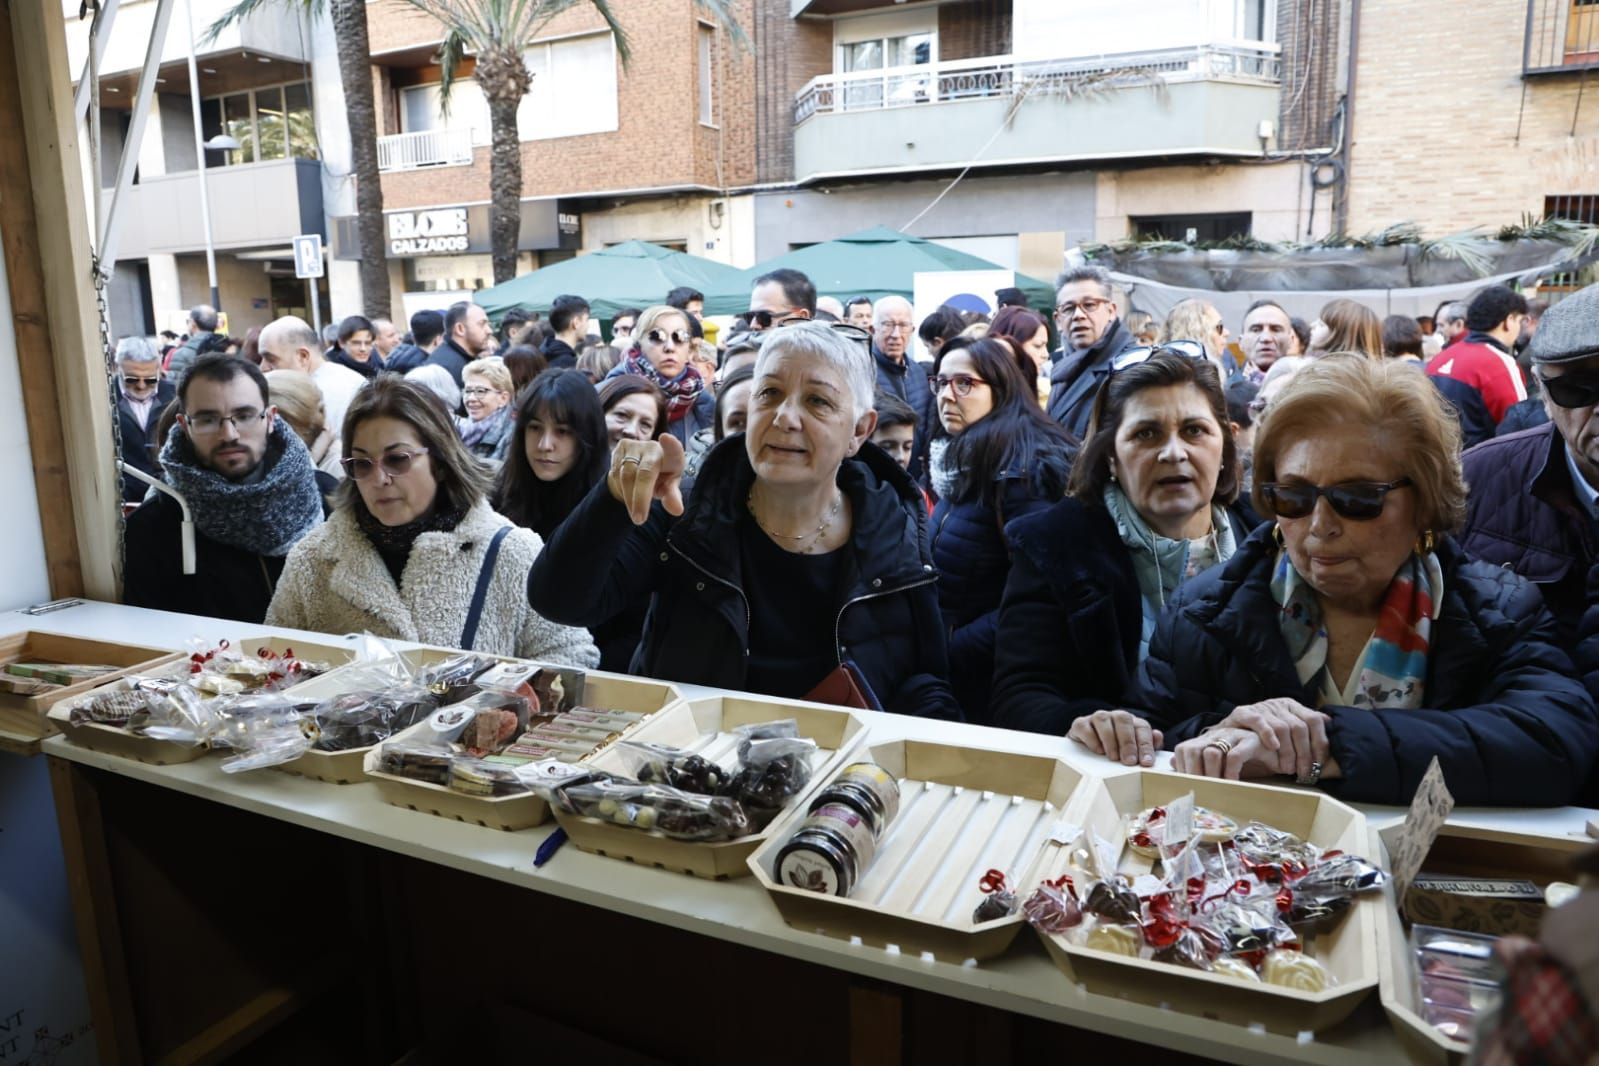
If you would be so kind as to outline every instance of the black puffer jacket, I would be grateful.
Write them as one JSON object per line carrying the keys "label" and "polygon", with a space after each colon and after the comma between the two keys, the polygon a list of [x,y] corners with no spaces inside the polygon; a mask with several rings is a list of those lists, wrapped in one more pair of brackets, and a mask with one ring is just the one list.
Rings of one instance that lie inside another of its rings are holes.
{"label": "black puffer jacket", "polygon": [[[1408,804],[1433,757],[1439,758],[1449,790],[1460,804],[1484,806],[1560,806],[1574,801],[1599,752],[1599,715],[1566,654],[1555,642],[1555,625],[1534,587],[1510,571],[1471,559],[1448,537],[1438,549],[1445,590],[1439,618],[1434,625],[1426,679],[1426,708],[1375,710],[1325,704],[1329,738],[1343,777],[1325,783],[1326,790],[1351,801]],[[1317,695],[1301,683],[1277,624],[1278,608],[1268,588],[1277,553],[1265,526],[1226,564],[1186,584],[1159,623],[1138,678],[1135,702],[1166,735],[1167,747],[1193,737],[1237,707],[1281,696],[1315,707]]]}
{"label": "black puffer jacket", "polygon": [[[1005,531],[1012,550],[1011,568],[998,615],[992,705],[993,724],[1006,728],[1063,736],[1075,718],[1103,709],[1134,706],[1128,702],[1136,669],[1143,615],[1140,590],[1129,552],[1106,508],[1066,497],[1043,512],[1008,524]],[[1251,529],[1236,506],[1228,510],[1236,542],[1241,544]]]}
{"label": "black puffer jacket", "polygon": [[[632,672],[655,678],[740,690],[746,689],[751,611],[782,610],[783,604],[750,603],[742,581],[738,522],[754,478],[742,435],[734,435],[708,454],[682,517],[674,519],[657,503],[645,525],[635,527],[602,481],[554,533],[529,574],[529,599],[536,612],[562,624],[593,627],[646,598],[652,604]],[[936,598],[921,495],[904,471],[880,449],[866,443],[855,458],[843,462],[837,480],[852,504],[853,525],[835,630],[839,661],[853,661],[886,711],[957,720],[961,714],[949,687],[946,642]]]}

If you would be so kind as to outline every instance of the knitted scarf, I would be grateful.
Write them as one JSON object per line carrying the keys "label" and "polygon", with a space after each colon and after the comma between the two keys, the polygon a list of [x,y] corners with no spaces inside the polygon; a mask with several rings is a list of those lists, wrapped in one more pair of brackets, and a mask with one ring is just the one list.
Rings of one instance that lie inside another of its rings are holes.
{"label": "knitted scarf", "polygon": [[667,413],[669,422],[678,422],[688,414],[703,391],[704,383],[700,373],[690,365],[675,379],[666,379],[642,353],[635,345],[625,358],[625,373],[641,376],[661,389],[667,397]]}
{"label": "knitted scarf", "polygon": [[464,445],[477,456],[490,458],[496,455],[504,438],[509,435],[513,425],[511,404],[507,404],[481,419],[474,421],[468,417],[456,419],[459,435]]}
{"label": "knitted scarf", "polygon": [[[1436,554],[1411,555],[1392,580],[1381,606],[1379,618],[1355,671],[1359,679],[1353,705],[1369,709],[1416,709],[1423,705],[1431,622],[1438,617],[1443,598],[1443,578]],[[1327,674],[1328,639],[1319,602],[1312,586],[1298,573],[1286,551],[1279,551],[1271,584],[1272,597],[1281,608],[1279,624],[1302,683],[1315,683],[1318,692],[1337,685]]]}
{"label": "knitted scarf", "polygon": [[1123,543],[1127,547],[1140,590],[1142,622],[1139,653],[1140,662],[1146,657],[1156,623],[1168,600],[1185,580],[1231,558],[1236,550],[1236,539],[1224,508],[1211,504],[1212,530],[1207,536],[1194,540],[1175,540],[1162,537],[1151,528],[1116,483],[1106,484],[1102,498]]}
{"label": "knitted scarf", "polygon": [[378,552],[398,587],[408,558],[416,539],[423,533],[454,530],[463,518],[468,508],[457,506],[441,488],[437,493],[434,506],[428,513],[411,522],[396,526],[385,525],[372,515],[363,501],[357,498],[352,510],[358,527]]}
{"label": "knitted scarf", "polygon": [[277,417],[269,431],[259,479],[237,482],[199,464],[188,436],[180,425],[174,424],[159,456],[166,480],[189,504],[197,530],[212,540],[261,555],[281,557],[323,519],[323,505],[309,451],[284,418]]}

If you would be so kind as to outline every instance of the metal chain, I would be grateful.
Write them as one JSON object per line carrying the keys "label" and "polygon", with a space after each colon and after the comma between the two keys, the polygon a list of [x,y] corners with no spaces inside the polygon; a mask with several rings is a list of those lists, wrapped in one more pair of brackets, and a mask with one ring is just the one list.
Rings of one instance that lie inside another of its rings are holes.
{"label": "metal chain", "polygon": [[113,441],[112,484],[115,490],[111,493],[116,519],[116,542],[113,560],[114,577],[120,587],[125,565],[125,536],[126,524],[123,509],[123,477],[118,463],[123,459],[124,449],[120,422],[119,393],[115,348],[112,339],[107,291],[108,280],[101,268],[99,257],[95,254],[91,259],[92,277],[95,294],[99,333],[105,371],[107,375],[107,399],[110,407]]}

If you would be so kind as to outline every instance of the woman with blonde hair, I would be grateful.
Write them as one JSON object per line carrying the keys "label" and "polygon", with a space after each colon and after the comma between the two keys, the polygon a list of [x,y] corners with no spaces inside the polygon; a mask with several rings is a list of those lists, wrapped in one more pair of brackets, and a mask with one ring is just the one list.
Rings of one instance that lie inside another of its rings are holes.
{"label": "woman with blonde hair", "polygon": [[625,375],[636,375],[658,388],[666,398],[667,417],[664,429],[686,446],[698,431],[714,424],[715,394],[710,384],[693,364],[695,338],[688,322],[687,312],[666,304],[647,308],[638,318],[632,335],[634,339],[622,359],[606,376],[606,381]]}
{"label": "woman with blonde hair", "polygon": [[467,418],[457,418],[457,425],[462,441],[473,454],[483,459],[503,461],[512,441],[513,413],[509,405],[516,392],[511,372],[501,357],[491,356],[472,361],[462,371],[462,396]]}
{"label": "woman with blonde hair", "polygon": [[293,370],[272,370],[265,375],[268,383],[271,403],[308,448],[316,468],[336,478],[343,478],[337,429],[326,427],[326,413],[322,394],[314,379],[304,372]]}
{"label": "woman with blonde hair", "polygon": [[1164,345],[1176,340],[1190,340],[1202,344],[1210,360],[1224,377],[1228,376],[1224,358],[1226,331],[1221,313],[1209,301],[1194,298],[1184,300],[1175,305],[1168,314],[1158,338],[1158,344]]}

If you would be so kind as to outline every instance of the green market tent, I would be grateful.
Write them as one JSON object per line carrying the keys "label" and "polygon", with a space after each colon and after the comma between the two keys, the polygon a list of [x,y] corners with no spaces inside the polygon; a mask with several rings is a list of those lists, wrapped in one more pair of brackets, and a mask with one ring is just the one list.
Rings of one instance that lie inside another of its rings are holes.
{"label": "green market tent", "polygon": [[517,307],[547,315],[557,295],[578,294],[589,301],[593,318],[610,321],[622,308],[643,308],[663,302],[670,289],[685,285],[707,293],[726,288],[744,273],[731,266],[645,242],[633,240],[557,263],[475,293],[474,299],[496,323],[508,311]]}
{"label": "green market tent", "polygon": [[[843,302],[860,295],[874,300],[891,294],[913,299],[914,274],[921,272],[1004,269],[983,258],[880,226],[778,256],[730,277],[724,284],[703,288],[706,314],[739,314],[748,309],[749,294],[756,277],[782,267],[802,271],[813,281],[819,295],[831,295]],[[1047,283],[1017,272],[1016,284],[1025,294],[1031,307],[1043,309],[1053,307],[1054,289]]]}

